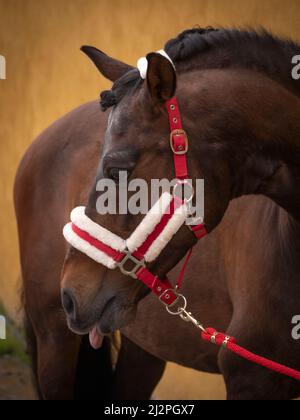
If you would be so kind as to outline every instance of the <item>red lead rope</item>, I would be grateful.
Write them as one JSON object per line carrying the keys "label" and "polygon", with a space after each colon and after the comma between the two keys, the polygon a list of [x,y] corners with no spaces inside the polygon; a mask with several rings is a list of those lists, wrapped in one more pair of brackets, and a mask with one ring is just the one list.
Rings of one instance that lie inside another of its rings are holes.
{"label": "red lead rope", "polygon": [[232,337],[227,336],[221,333],[218,333],[215,329],[211,328],[207,328],[201,335],[202,339],[209,342],[222,346],[241,357],[249,361],[273,371],[300,381],[300,372],[291,368],[285,366],[255,354],[236,344],[236,340]]}
{"label": "red lead rope", "polygon": [[[229,350],[233,353],[251,362],[283,375],[287,376],[300,381],[300,372],[298,371],[255,354],[238,345],[236,342],[235,338],[229,336],[222,333],[217,332],[214,328],[204,328],[201,334],[201,338],[205,341],[221,346]],[[192,254],[193,248],[191,248],[187,255],[184,263],[176,282],[176,292],[178,292],[181,286],[187,266]],[[201,327],[199,323],[197,326]]]}
{"label": "red lead rope", "polygon": [[[201,336],[203,340],[223,347],[229,350],[233,353],[251,362],[283,375],[287,376],[300,381],[300,372],[298,371],[255,354],[238,345],[236,342],[235,338],[229,336],[218,332],[212,328],[207,328],[202,331]],[[180,288],[183,280],[184,274],[191,256],[193,248],[192,248],[187,255],[186,259],[176,282],[176,290],[177,292]]]}

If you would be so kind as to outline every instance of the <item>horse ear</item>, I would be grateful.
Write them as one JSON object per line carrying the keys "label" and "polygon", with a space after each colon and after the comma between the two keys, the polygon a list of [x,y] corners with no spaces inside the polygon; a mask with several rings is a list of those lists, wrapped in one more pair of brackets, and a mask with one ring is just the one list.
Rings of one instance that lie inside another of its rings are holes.
{"label": "horse ear", "polygon": [[109,80],[114,82],[131,70],[135,68],[133,67],[110,57],[101,51],[94,47],[90,46],[82,46],[81,49],[91,60],[95,65],[103,76]]}
{"label": "horse ear", "polygon": [[171,99],[174,96],[176,88],[176,75],[175,70],[171,62],[165,57],[158,53],[151,53],[147,55],[148,66],[147,75],[147,82],[149,91],[152,98],[156,103],[164,103]]}

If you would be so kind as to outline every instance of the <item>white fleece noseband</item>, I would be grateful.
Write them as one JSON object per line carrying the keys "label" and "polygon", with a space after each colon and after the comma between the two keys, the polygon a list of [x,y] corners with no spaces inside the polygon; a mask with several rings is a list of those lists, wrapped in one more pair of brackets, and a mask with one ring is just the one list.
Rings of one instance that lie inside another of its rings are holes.
{"label": "white fleece noseband", "polygon": [[126,248],[126,243],[123,239],[101,226],[92,221],[85,213],[85,207],[81,206],[74,209],[71,213],[71,223],[69,223],[64,227],[63,234],[68,243],[95,261],[105,266],[110,269],[114,269],[116,267],[116,263],[114,259],[104,252],[98,249],[75,233],[73,229],[73,224],[94,238],[117,251],[123,252]]}

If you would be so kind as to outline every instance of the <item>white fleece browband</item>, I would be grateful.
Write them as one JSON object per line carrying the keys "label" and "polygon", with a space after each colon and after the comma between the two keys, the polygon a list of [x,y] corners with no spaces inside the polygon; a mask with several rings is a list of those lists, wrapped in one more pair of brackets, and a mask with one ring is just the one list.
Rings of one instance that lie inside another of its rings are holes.
{"label": "white fleece browband", "polygon": [[[66,240],[75,248],[88,256],[95,261],[105,266],[110,269],[116,268],[117,264],[112,258],[89,243],[76,234],[72,228],[72,223],[80,229],[99,241],[119,252],[123,252],[127,249],[132,253],[138,249],[146,240],[160,222],[167,211],[173,198],[171,194],[164,192],[160,198],[147,214],[128,239],[125,240],[94,222],[85,214],[85,207],[78,207],[73,210],[71,214],[71,222],[64,227],[63,233]],[[155,260],[184,223],[188,215],[188,208],[184,202],[180,207],[177,208],[158,237],[152,243],[145,255],[145,262],[151,262]]]}

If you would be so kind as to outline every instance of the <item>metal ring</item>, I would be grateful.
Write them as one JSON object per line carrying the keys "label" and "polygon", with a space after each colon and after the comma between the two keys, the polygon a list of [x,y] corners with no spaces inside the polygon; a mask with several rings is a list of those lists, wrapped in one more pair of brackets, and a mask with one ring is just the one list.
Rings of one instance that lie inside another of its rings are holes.
{"label": "metal ring", "polygon": [[[177,300],[171,305],[170,306],[166,305],[166,309],[169,314],[176,316],[181,314],[185,311],[187,306],[187,302],[186,298],[182,294],[178,294]],[[179,298],[183,300],[183,305],[178,307],[176,311],[173,311],[169,308],[177,304]]]}
{"label": "metal ring", "polygon": [[[188,185],[191,189],[191,193],[190,197],[186,198],[184,198],[184,202],[187,204],[191,203],[194,197],[195,193],[195,191],[193,185],[189,181],[185,180],[181,181],[182,180],[177,180],[177,181],[173,189],[173,194],[174,198],[176,196],[180,198],[176,193],[176,192],[179,187],[180,186],[184,185]],[[184,193],[184,189],[183,187],[183,191]]]}

